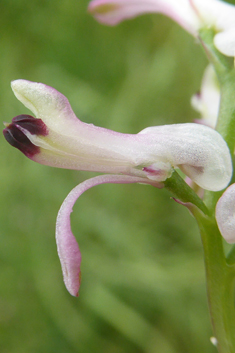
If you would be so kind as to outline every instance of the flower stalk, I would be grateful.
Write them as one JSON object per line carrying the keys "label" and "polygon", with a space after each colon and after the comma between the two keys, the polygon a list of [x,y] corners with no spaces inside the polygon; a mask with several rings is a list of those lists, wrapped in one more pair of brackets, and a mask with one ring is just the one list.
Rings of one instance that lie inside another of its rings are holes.
{"label": "flower stalk", "polygon": [[195,206],[202,211],[205,215],[209,215],[210,214],[208,209],[202,200],[190,187],[180,176],[176,171],[174,171],[171,177],[167,179],[164,183],[166,189],[171,192],[172,196],[173,195],[183,203],[189,203]]}
{"label": "flower stalk", "polygon": [[227,263],[224,252],[221,234],[220,234],[214,217],[206,217],[199,210],[194,209],[194,215],[197,221],[201,235],[204,252],[204,258],[206,271],[207,287],[208,301],[213,330],[214,335],[217,341],[217,348],[220,353],[235,353],[235,321],[234,298],[234,285],[235,271],[234,267]]}
{"label": "flower stalk", "polygon": [[[234,246],[226,258],[224,250],[223,241],[214,216],[216,204],[222,193],[218,192],[205,191],[204,197],[204,201],[208,208],[211,216],[207,217],[196,209],[193,209],[194,215],[198,224],[201,236],[203,246],[206,275],[208,299],[210,313],[214,334],[217,341],[217,348],[220,353],[231,353],[235,352],[235,319],[234,296],[235,266],[235,248]],[[200,35],[204,48],[209,59],[213,63],[220,85],[221,95],[219,112],[216,129],[223,137],[229,147],[231,155],[234,155],[235,137],[235,70],[230,60],[217,51],[213,43],[212,31],[201,30]]]}

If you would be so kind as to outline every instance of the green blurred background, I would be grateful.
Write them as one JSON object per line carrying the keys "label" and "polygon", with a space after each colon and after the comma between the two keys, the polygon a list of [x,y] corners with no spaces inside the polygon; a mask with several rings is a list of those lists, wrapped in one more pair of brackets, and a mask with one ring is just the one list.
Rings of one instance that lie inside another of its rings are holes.
{"label": "green blurred background", "polygon": [[[77,184],[96,174],[84,172],[60,170],[36,164],[8,145],[2,136],[0,140],[1,155],[0,192],[0,353],[87,353],[192,353],[216,351],[208,339],[212,334],[207,305],[202,248],[196,224],[186,209],[174,202],[167,191],[141,185],[102,185],[87,191],[77,202],[72,215],[72,227],[82,250],[82,283],[79,298],[70,297],[64,286],[54,236],[56,214],[67,193]],[[192,37],[170,20],[160,15],[147,15],[121,24],[113,28],[100,25],[87,12],[88,0],[49,0],[0,0],[0,111],[1,121],[10,121],[14,116],[29,112],[15,98],[10,88],[10,81],[19,78],[42,82],[54,87],[67,96],[76,114],[81,120],[122,132],[135,133],[150,125],[190,122],[198,116],[190,107],[190,98],[199,89],[203,71],[208,63],[200,47]]]}

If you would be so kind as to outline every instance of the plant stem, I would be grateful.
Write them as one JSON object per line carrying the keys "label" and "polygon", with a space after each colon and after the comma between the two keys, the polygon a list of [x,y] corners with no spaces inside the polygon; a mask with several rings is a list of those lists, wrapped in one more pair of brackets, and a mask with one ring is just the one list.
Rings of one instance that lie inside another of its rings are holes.
{"label": "plant stem", "polygon": [[[210,313],[214,335],[217,341],[217,348],[220,353],[235,353],[235,320],[234,297],[234,291],[235,265],[229,264],[226,260],[223,248],[222,238],[217,226],[215,218],[212,214],[213,207],[209,211],[203,202],[175,171],[171,177],[165,181],[165,187],[175,195],[180,200],[187,203],[186,205],[190,210],[196,219],[200,230],[203,246],[206,272],[208,300]],[[218,193],[210,193],[214,194],[218,197]],[[233,258],[231,254],[231,259]]]}
{"label": "plant stem", "polygon": [[206,206],[202,200],[189,186],[180,176],[176,171],[174,171],[171,176],[170,178],[166,179],[165,183],[164,181],[165,188],[169,190],[174,196],[184,203],[190,203],[198,207],[204,214],[209,215],[209,212]]}
{"label": "plant stem", "polygon": [[[197,221],[200,231],[203,245],[206,273],[208,299],[214,335],[217,340],[217,348],[220,353],[235,353],[235,319],[234,296],[235,262],[235,248],[231,251],[226,260],[222,238],[216,223],[214,215],[217,202],[223,191],[217,192],[205,191],[204,201],[209,210],[211,216],[209,217],[202,213],[197,208],[193,208],[192,211]],[[202,29],[200,34],[202,45],[210,61],[213,65],[217,75],[220,85],[221,93],[220,110],[216,130],[220,133],[227,143],[232,157],[233,156],[235,143],[235,70],[230,59],[222,55],[214,46],[213,41],[214,35],[213,30]]]}
{"label": "plant stem", "polygon": [[217,346],[219,353],[235,353],[235,321],[234,298],[234,271],[233,266],[228,265],[226,261],[223,249],[222,239],[214,218],[204,216],[201,212],[194,208],[194,215],[197,221],[200,230],[204,251],[204,256],[206,272],[208,300],[214,335],[218,342]]}

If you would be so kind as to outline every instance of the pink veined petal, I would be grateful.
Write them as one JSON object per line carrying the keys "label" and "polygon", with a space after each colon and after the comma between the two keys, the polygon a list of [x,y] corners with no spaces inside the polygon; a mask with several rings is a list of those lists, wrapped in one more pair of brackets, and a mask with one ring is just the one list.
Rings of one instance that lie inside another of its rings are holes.
{"label": "pink veined petal", "polygon": [[56,239],[58,254],[60,259],[63,275],[65,285],[70,294],[74,296],[78,296],[79,286],[80,288],[81,273],[80,269],[81,259],[81,255],[78,244],[71,230],[70,219],[70,215],[74,205],[79,196],[87,190],[96,185],[107,183],[141,183],[150,184],[159,188],[163,187],[163,184],[152,181],[147,179],[123,175],[101,175],[87,180],[76,186],[68,195],[64,201],[58,213],[56,224]]}
{"label": "pink veined petal", "polygon": [[225,191],[218,201],[216,207],[216,218],[219,229],[221,233],[221,234],[228,243],[235,243],[235,184],[231,184]]}

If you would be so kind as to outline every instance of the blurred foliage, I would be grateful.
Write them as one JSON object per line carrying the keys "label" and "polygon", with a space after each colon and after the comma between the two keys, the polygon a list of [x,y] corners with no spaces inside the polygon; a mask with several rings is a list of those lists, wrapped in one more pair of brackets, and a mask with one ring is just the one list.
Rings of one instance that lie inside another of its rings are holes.
{"label": "blurred foliage", "polygon": [[[209,339],[212,334],[207,306],[202,247],[196,225],[186,209],[174,202],[167,191],[141,185],[102,185],[86,192],[76,204],[72,217],[72,226],[82,252],[82,284],[79,298],[73,298],[67,292],[64,286],[54,238],[55,218],[60,205],[67,194],[76,184],[95,174],[85,172],[61,170],[35,164],[18,151],[10,147],[2,137],[0,141],[1,155],[0,187],[1,191],[0,236],[0,353],[75,353],[154,353],[215,352]],[[0,0],[0,70],[1,74],[0,91],[0,109],[1,121],[10,121],[14,116],[28,112],[15,98],[10,88],[10,81],[19,78],[42,82],[54,87],[67,96],[75,112],[81,120],[122,132],[135,133],[148,126],[181,122],[191,122],[197,115],[190,107],[190,98],[199,89],[203,70],[208,62],[196,41],[171,20],[159,15],[147,15],[121,24],[113,28],[102,26],[86,13],[88,0],[59,0]]]}

